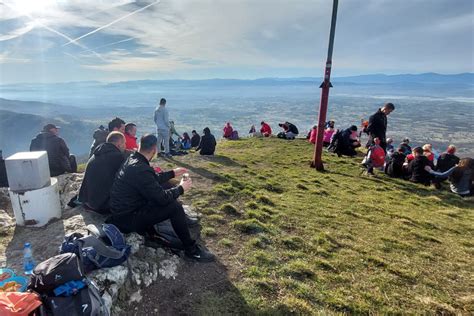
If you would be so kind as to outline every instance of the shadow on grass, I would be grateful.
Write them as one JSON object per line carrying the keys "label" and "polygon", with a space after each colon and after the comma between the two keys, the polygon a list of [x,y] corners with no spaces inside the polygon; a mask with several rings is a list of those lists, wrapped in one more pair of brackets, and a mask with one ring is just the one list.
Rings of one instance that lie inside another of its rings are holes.
{"label": "shadow on grass", "polygon": [[449,191],[449,187],[442,190],[433,190],[426,186],[420,184],[416,184],[409,181],[397,178],[390,178],[380,173],[376,177],[364,176],[361,171],[360,175],[353,175],[336,171],[329,171],[328,174],[334,174],[345,177],[356,179],[358,178],[364,181],[370,181],[379,184],[386,184],[387,186],[391,186],[395,189],[404,191],[411,194],[415,194],[420,197],[437,197],[441,200],[439,202],[444,206],[449,206],[464,207],[473,206],[472,202],[468,201],[457,195]]}
{"label": "shadow on grass", "polygon": [[[166,158],[165,161],[171,162],[179,166],[187,169],[201,176],[211,180],[218,181],[226,181],[226,179],[220,175],[208,169],[200,167],[196,167],[188,163],[179,160],[171,159]],[[240,164],[227,157],[223,156],[195,156],[204,160],[220,164],[224,166],[237,167],[241,167]],[[219,167],[214,167],[217,168]]]}

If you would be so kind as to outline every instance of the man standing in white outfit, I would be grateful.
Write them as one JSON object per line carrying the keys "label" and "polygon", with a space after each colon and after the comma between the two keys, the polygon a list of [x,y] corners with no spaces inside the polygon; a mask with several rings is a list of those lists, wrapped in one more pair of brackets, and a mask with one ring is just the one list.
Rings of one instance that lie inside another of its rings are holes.
{"label": "man standing in white outfit", "polygon": [[156,109],[154,113],[154,120],[157,127],[158,149],[159,156],[161,152],[161,145],[164,141],[165,157],[171,157],[169,144],[170,140],[170,127],[168,110],[165,108],[166,104],[166,99],[162,98],[160,101],[160,105]]}

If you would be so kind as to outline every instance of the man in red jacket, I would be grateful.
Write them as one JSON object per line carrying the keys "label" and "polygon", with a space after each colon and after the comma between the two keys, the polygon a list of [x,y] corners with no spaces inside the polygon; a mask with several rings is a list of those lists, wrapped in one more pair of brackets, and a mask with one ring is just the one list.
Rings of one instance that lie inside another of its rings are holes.
{"label": "man in red jacket", "polygon": [[138,146],[136,141],[136,137],[137,129],[136,124],[132,123],[129,123],[125,125],[125,134],[126,146],[126,150],[135,151],[137,150]]}
{"label": "man in red jacket", "polygon": [[269,124],[268,124],[263,121],[261,123],[261,127],[260,131],[261,133],[264,137],[268,137],[271,136],[272,132],[272,130]]}

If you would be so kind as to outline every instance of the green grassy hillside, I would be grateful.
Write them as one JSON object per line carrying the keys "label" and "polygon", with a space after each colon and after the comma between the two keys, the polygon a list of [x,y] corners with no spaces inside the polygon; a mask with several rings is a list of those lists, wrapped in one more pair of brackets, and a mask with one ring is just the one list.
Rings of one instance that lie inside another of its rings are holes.
{"label": "green grassy hillside", "polygon": [[375,313],[466,313],[474,311],[474,206],[472,200],[465,200],[449,192],[446,187],[441,191],[397,179],[391,179],[379,173],[377,177],[361,176],[360,159],[342,158],[325,154],[327,172],[319,173],[308,167],[313,147],[304,140],[289,141],[274,139],[245,139],[247,140],[220,142],[217,156],[210,158],[192,154],[171,159],[163,167],[179,165],[191,168],[196,187],[184,197],[203,215],[204,239],[228,269],[231,280],[246,303],[238,303],[234,292],[216,296],[206,295],[204,290],[199,305],[194,307],[202,314],[234,312],[244,314],[258,314]]}

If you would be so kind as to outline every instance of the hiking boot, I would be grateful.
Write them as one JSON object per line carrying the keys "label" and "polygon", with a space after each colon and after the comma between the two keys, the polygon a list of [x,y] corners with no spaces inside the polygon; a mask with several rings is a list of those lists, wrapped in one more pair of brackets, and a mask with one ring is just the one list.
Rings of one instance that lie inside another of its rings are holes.
{"label": "hiking boot", "polygon": [[203,246],[199,244],[196,244],[193,248],[193,250],[187,251],[185,251],[185,253],[186,257],[192,260],[194,260],[198,262],[210,262],[215,261],[215,255],[208,250]]}

